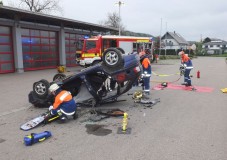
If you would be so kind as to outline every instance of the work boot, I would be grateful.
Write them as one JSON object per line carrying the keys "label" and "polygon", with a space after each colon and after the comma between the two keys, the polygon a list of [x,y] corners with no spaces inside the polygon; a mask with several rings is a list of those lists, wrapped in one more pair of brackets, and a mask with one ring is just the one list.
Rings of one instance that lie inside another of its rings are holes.
{"label": "work boot", "polygon": [[188,83],[187,82],[183,82],[183,83],[180,84],[182,85],[187,85]]}
{"label": "work boot", "polygon": [[66,115],[62,114],[60,117],[59,121],[57,122],[61,124],[63,123],[66,123],[68,121],[68,117]]}
{"label": "work boot", "polygon": [[73,115],[73,119],[76,120],[78,118],[78,114],[75,112]]}

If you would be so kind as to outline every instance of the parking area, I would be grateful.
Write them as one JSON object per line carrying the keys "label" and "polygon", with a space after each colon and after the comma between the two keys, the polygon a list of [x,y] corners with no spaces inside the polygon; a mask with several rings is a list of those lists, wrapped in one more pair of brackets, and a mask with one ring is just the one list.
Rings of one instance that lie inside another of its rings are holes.
{"label": "parking area", "polygon": [[[28,101],[28,94],[32,89],[33,82],[43,79],[52,80],[53,76],[57,73],[56,69],[33,71],[21,73],[5,74],[0,74],[0,86],[1,90],[0,95],[1,99],[0,108],[0,159],[50,159],[54,160],[59,159],[96,160],[116,160],[120,159],[131,160],[143,160],[147,159],[160,160],[220,160],[227,159],[227,124],[227,97],[226,93],[222,93],[219,89],[227,88],[227,65],[224,58],[201,57],[193,59],[194,68],[191,74],[193,75],[192,82],[195,87],[207,87],[213,89],[212,92],[203,92],[180,90],[165,88],[162,90],[156,90],[152,89],[150,97],[152,99],[160,98],[161,102],[156,104],[151,108],[141,105],[135,104],[131,95],[127,94],[142,89],[139,87],[134,87],[127,93],[118,98],[123,101],[100,106],[105,109],[110,108],[118,108],[129,113],[128,127],[132,129],[130,134],[118,134],[117,132],[122,122],[122,117],[111,117],[97,122],[89,121],[85,114],[80,117],[65,124],[52,123],[44,126],[40,126],[30,131],[25,132],[19,129],[21,124],[32,118],[46,111],[46,109],[34,108]],[[151,86],[154,87],[162,82],[172,82],[177,85],[181,84],[183,77],[178,82],[179,76],[177,73],[180,64],[180,60],[167,60],[152,64],[152,70],[158,74],[165,74],[170,76],[158,76],[153,74],[151,78]],[[50,130],[53,136],[45,141],[28,147],[23,144],[23,137],[28,134],[33,133],[37,133]],[[69,68],[67,74],[80,71],[80,67]],[[197,78],[196,73],[199,69],[201,77]]]}

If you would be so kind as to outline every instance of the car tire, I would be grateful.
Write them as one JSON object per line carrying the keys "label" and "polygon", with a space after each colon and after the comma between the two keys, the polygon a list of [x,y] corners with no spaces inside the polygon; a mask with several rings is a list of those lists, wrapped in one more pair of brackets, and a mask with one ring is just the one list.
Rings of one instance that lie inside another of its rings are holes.
{"label": "car tire", "polygon": [[31,91],[28,96],[29,100],[29,101],[34,107],[41,108],[47,108],[51,105],[53,104],[54,98],[53,96],[47,96],[46,98],[42,99],[37,97],[34,91]]}
{"label": "car tire", "polygon": [[53,81],[55,81],[55,82],[63,80],[66,76],[66,75],[62,73],[58,73],[54,75],[56,76],[53,77]]}
{"label": "car tire", "polygon": [[118,66],[122,67],[123,65],[123,59],[121,51],[116,48],[110,48],[106,50],[105,50],[103,54],[102,59],[105,66],[106,64],[106,66],[111,68],[120,67]]}
{"label": "car tire", "polygon": [[50,86],[50,84],[47,80],[43,79],[39,81],[34,83],[33,86],[33,91],[35,95],[39,98],[43,99],[47,97],[48,95],[48,90]]}
{"label": "car tire", "polygon": [[117,47],[116,50],[117,48],[120,52],[121,51],[122,54],[125,54],[125,51],[121,48]]}

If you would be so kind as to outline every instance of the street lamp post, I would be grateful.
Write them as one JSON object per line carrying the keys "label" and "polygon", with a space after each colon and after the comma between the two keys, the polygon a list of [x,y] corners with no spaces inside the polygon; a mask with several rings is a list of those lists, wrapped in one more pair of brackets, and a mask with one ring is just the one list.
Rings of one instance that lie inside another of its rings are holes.
{"label": "street lamp post", "polygon": [[161,21],[160,32],[160,36],[159,49],[159,57],[161,54],[161,40],[162,28],[162,19],[161,17]]}
{"label": "street lamp post", "polygon": [[124,2],[119,1],[114,4],[117,4],[119,7],[119,25],[118,23],[119,27],[119,37],[121,34],[121,29],[120,24],[121,20],[120,9],[122,4],[123,6]]}

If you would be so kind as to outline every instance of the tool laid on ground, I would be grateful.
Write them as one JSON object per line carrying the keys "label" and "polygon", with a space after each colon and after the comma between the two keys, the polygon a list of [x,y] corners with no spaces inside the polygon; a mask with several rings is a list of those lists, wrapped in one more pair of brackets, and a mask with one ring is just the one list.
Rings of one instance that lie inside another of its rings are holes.
{"label": "tool laid on ground", "polygon": [[[167,75],[168,74],[164,75],[164,73],[162,76],[169,76],[176,75],[180,75],[178,79],[175,80],[170,82],[158,81],[151,80],[150,82],[166,83],[168,86],[168,83],[174,83],[180,80],[181,76],[183,76],[185,72],[185,68],[186,69],[184,65],[180,65],[180,69],[179,67],[180,73],[175,74],[171,74]],[[152,73],[154,73],[153,71]],[[156,73],[155,75],[157,75]],[[162,75],[158,75],[160,76]]]}
{"label": "tool laid on ground", "polygon": [[[142,91],[135,91],[132,97],[133,98],[135,103],[145,104],[147,105],[148,103],[150,108],[151,107],[159,102],[160,102],[160,98],[154,99],[155,100],[150,99],[147,95],[144,95]],[[166,83],[165,85],[167,85]]]}
{"label": "tool laid on ground", "polygon": [[[210,93],[215,89],[210,87],[194,86],[187,86],[181,85],[171,84],[171,83],[165,88],[177,90],[193,91],[200,92],[205,92]],[[163,88],[160,84],[153,87],[154,90],[158,90],[163,89]]]}
{"label": "tool laid on ground", "polygon": [[30,135],[26,135],[24,138],[24,143],[26,146],[30,146],[34,144],[35,143],[41,142],[52,136],[51,132],[49,131],[45,131],[41,133],[31,133]]}
{"label": "tool laid on ground", "polygon": [[54,116],[50,116],[50,112],[49,111],[47,112],[42,114],[37,117],[32,119],[25,123],[21,125],[20,129],[26,131],[27,131],[36,127],[41,124],[44,124],[49,123],[53,121],[58,119],[59,117],[58,115]]}
{"label": "tool laid on ground", "polygon": [[164,77],[176,75],[179,75],[181,73],[169,74],[158,74],[154,72],[151,73],[155,75],[155,76]]}

